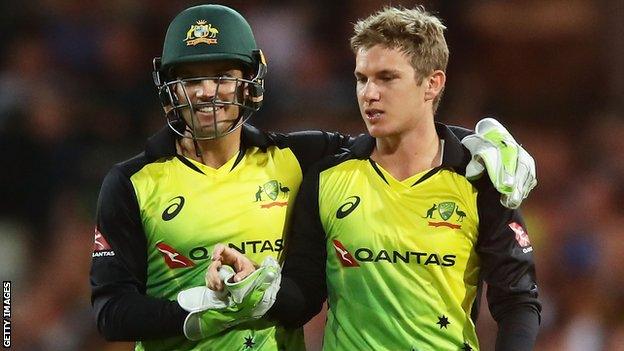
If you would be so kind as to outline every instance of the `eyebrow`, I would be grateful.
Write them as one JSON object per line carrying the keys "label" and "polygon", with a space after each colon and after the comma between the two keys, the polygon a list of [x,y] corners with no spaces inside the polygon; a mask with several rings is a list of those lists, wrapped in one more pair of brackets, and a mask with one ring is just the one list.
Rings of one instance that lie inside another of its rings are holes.
{"label": "eyebrow", "polygon": [[[383,75],[397,75],[401,73],[399,70],[393,69],[385,69],[374,73],[376,76]],[[364,76],[364,74],[359,71],[355,70],[354,73],[355,76]]]}

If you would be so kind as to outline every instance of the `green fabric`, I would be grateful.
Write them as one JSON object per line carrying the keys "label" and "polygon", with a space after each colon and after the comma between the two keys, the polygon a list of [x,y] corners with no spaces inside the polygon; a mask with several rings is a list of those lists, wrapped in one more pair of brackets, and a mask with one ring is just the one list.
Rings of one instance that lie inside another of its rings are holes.
{"label": "green fabric", "polygon": [[[148,271],[146,296],[175,300],[180,291],[205,284],[205,275],[214,246],[219,243],[225,243],[240,250],[255,262],[261,262],[268,256],[276,257],[281,252],[283,232],[288,212],[302,179],[301,168],[291,149],[272,147],[265,151],[251,147],[233,169],[236,155],[220,168],[214,169],[190,160],[203,174],[191,169],[177,158],[167,158],[147,165],[131,177],[139,206],[146,238]],[[302,350],[304,346],[302,330],[287,330],[262,320],[244,323],[209,338],[196,342],[187,340],[183,335],[151,341],[137,342],[136,350],[250,350],[245,346],[254,343],[254,350]],[[276,194],[268,193],[266,183],[277,182],[281,188]],[[167,262],[168,255],[174,264],[174,269]]]}
{"label": "green fabric", "polygon": [[[479,225],[476,190],[466,178],[450,170],[441,170],[422,182],[417,181],[427,174],[427,170],[401,181],[396,179],[378,164],[379,174],[368,159],[345,161],[320,173],[318,199],[320,220],[326,234],[328,301],[329,308],[324,337],[324,350],[340,351],[363,350],[419,350],[423,351],[460,350],[466,342],[474,350],[479,350],[475,326],[470,317],[477,290],[480,261],[475,250]],[[337,214],[346,203],[352,204],[348,213]]]}
{"label": "green fabric", "polygon": [[219,5],[201,5],[186,9],[175,17],[167,31],[164,43],[162,58],[162,68],[166,70],[172,66],[180,63],[223,60],[237,60],[248,65],[254,65],[253,52],[257,47],[251,28],[245,19],[237,12],[227,7]]}
{"label": "green fabric", "polygon": [[[490,178],[494,185],[500,192],[510,194],[513,190],[513,182],[509,180],[516,172],[518,153],[518,149],[515,142],[507,142],[509,134],[496,129],[492,129],[483,135],[483,137],[497,147],[500,153],[502,168],[494,168],[492,162],[488,162],[486,158],[485,163],[488,173],[488,174],[496,176]],[[483,158],[488,156],[482,155]]]}

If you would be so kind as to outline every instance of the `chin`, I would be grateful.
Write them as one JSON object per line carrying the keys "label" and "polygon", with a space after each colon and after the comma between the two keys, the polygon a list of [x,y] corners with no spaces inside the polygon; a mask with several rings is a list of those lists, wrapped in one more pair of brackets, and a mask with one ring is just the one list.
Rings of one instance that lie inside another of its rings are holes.
{"label": "chin", "polygon": [[381,138],[389,136],[390,134],[386,129],[381,127],[377,125],[367,125],[367,130],[370,135],[375,138]]}

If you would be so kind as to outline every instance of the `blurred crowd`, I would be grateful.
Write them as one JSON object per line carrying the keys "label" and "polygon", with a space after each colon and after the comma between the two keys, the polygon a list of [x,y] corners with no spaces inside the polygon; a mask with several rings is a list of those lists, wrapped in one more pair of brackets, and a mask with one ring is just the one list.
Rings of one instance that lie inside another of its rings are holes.
{"label": "blurred crowd", "polygon": [[[504,123],[536,159],[539,183],[523,206],[536,258],[543,310],[537,350],[624,351],[624,175],[624,20],[624,4],[617,0],[487,0],[447,1],[391,2],[411,6],[421,3],[444,18],[451,55],[446,90],[436,119],[470,127],[483,116],[495,116]],[[0,148],[5,154],[0,179],[0,276],[12,282],[12,339],[15,350],[131,350],[131,343],[107,343],[97,334],[90,308],[88,273],[93,242],[94,209],[102,178],[111,166],[142,151],[145,139],[165,124],[151,79],[151,59],[160,54],[166,26],[178,11],[198,1],[146,0],[33,0],[0,2]],[[264,107],[251,121],[261,128],[282,131],[325,129],[357,134],[364,131],[354,95],[353,58],[347,42],[354,22],[388,3],[374,0],[322,1],[239,1],[218,2],[237,8],[249,21],[270,65]],[[492,350],[496,328],[484,302],[478,327],[483,350]],[[320,349],[322,318],[308,326],[310,351]]]}

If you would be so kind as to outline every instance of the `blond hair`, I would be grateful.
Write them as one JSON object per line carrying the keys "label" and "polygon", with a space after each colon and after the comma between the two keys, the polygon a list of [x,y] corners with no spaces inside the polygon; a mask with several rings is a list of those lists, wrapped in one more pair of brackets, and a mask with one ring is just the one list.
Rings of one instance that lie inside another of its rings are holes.
{"label": "blond hair", "polygon": [[[354,26],[354,34],[350,40],[352,51],[357,54],[360,49],[369,49],[376,45],[380,45],[392,49],[397,49],[408,56],[411,64],[415,71],[418,84],[436,70],[446,71],[449,55],[449,50],[444,35],[445,27],[439,18],[426,11],[422,5],[412,9],[391,7],[386,7],[364,19],[357,22]],[[433,111],[437,109],[443,90],[438,95],[433,102]]]}

